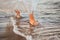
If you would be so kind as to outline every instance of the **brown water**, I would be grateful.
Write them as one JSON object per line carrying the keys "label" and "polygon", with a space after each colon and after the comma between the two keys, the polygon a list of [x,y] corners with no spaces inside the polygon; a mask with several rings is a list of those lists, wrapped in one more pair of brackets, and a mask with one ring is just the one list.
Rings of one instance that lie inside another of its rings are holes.
{"label": "brown water", "polygon": [[[39,2],[38,6],[37,11],[34,11],[34,16],[36,19],[37,20],[38,20],[43,27],[44,28],[40,30],[42,31],[38,31],[42,33],[38,34],[37,34],[32,37],[36,40],[38,39],[38,40],[42,39],[40,40],[59,40],[60,38],[60,29],[59,31],[60,27],[60,2],[58,2],[52,3],[54,2],[50,3],[52,2],[48,2],[46,3],[40,4]],[[22,37],[15,34],[12,30],[12,26],[10,25],[11,26],[7,25],[10,23],[10,18],[9,17],[13,14],[9,15],[11,14],[7,14],[4,12],[0,12],[0,40],[22,40],[26,39]],[[22,14],[22,16],[26,17],[28,19],[29,18],[27,14]],[[51,28],[49,28],[50,26]],[[40,9],[39,10],[39,8],[40,8]],[[25,18],[25,20],[26,20],[26,19]],[[54,28],[52,28],[52,27],[53,27]]]}

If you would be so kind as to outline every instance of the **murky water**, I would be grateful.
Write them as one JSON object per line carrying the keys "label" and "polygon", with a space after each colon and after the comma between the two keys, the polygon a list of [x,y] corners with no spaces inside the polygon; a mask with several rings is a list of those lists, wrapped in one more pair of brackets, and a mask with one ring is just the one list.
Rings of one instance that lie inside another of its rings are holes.
{"label": "murky water", "polygon": [[[34,13],[34,17],[37,18],[35,19],[39,21],[42,26],[44,26],[44,30],[43,28],[40,32],[41,32],[41,35],[37,35],[37,37],[35,37],[36,35],[32,37],[35,38],[33,37],[38,38],[34,40],[40,39],[38,40],[42,39],[40,40],[59,40],[60,38],[60,29],[59,31],[60,27],[60,1],[56,1],[58,2],[53,2],[39,3],[37,6],[36,12],[35,10]],[[11,15],[4,12],[0,12],[0,35],[3,35],[6,31],[7,24],[8,24],[10,20],[9,16],[10,18]],[[29,18],[27,12],[25,15],[23,12],[22,16],[26,17],[28,19]],[[3,40],[2,38],[1,40]],[[49,27],[50,27],[50,28],[49,29]],[[38,37],[39,36],[41,37]]]}
{"label": "murky water", "polygon": [[[42,32],[40,36],[41,40],[59,40],[60,39],[58,35],[60,34],[59,32],[60,32],[59,28],[60,29],[60,7],[59,6],[60,6],[60,1],[59,2],[47,2],[47,3],[41,3],[41,4],[40,3],[38,4],[39,5],[38,8],[39,10],[38,11],[40,12],[36,14],[36,16],[38,15],[38,17],[37,18],[38,20],[44,26],[44,29],[39,32]],[[49,28],[50,26],[51,28]],[[44,32],[43,31],[44,30]],[[40,5],[39,4],[40,4]],[[40,9],[39,9],[40,8]],[[35,17],[36,18],[36,17]],[[45,28],[46,28],[46,29]],[[57,29],[58,28],[58,29]],[[58,31],[59,31],[59,32]],[[40,40],[40,39],[39,39]]]}

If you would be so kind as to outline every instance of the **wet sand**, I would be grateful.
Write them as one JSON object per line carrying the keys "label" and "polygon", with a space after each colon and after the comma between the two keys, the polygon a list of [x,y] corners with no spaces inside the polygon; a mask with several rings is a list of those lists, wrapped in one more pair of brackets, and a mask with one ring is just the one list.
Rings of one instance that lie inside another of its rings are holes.
{"label": "wet sand", "polygon": [[[37,10],[34,13],[36,20],[38,20],[44,27],[42,27],[43,29],[38,32],[41,32],[41,34],[36,36],[36,35],[34,36],[36,39],[35,40],[37,40],[37,39],[40,40],[41,39],[41,40],[60,40],[60,0],[58,1],[58,0],[54,0],[54,1],[51,0],[51,1],[48,1],[46,0],[47,2],[46,3],[40,3],[41,1],[39,1],[38,5],[37,5]],[[6,29],[6,33],[3,32],[1,32],[1,28],[0,28],[0,40],[25,40],[25,38],[18,35],[17,35],[12,31],[12,26],[9,27],[8,25],[6,28],[3,29]],[[10,6],[4,7],[5,5],[2,6],[2,4],[1,4],[1,8],[3,8],[3,9],[5,8],[5,9],[8,8]],[[4,18],[2,21],[0,17],[0,22],[5,22]],[[28,16],[26,16],[27,14],[25,16],[25,13],[22,14],[22,16],[27,17],[28,18]],[[4,13],[6,13],[4,12],[1,16],[3,16],[3,14],[5,15]],[[10,1],[7,3],[8,5],[10,4],[8,4]],[[12,5],[13,3],[11,4],[13,7],[14,5]],[[0,27],[3,27],[0,25]],[[56,1],[55,3],[54,1]],[[10,14],[8,16],[10,16]],[[21,5],[19,4],[20,2],[18,4]],[[12,16],[12,13],[11,13]],[[19,6],[19,7],[21,7]],[[1,14],[1,12],[0,13]],[[2,3],[3,3],[3,2]],[[17,2],[16,3],[17,3]],[[9,13],[9,12],[8,12]],[[6,15],[7,16],[7,15]],[[25,19],[26,20],[26,19]],[[23,24],[23,23],[22,23]],[[38,37],[38,38],[37,38]]]}
{"label": "wet sand", "polygon": [[13,27],[11,26],[9,26],[7,25],[5,33],[1,34],[0,36],[0,40],[26,40],[24,37],[17,35],[12,31]]}

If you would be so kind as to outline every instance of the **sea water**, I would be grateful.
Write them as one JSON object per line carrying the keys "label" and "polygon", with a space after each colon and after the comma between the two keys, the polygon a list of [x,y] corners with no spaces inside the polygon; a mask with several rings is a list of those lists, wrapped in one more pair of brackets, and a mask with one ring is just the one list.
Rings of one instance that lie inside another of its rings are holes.
{"label": "sea water", "polygon": [[[40,34],[33,35],[34,40],[59,40],[60,38],[60,1],[59,0],[55,0],[53,1],[46,1],[42,2],[44,1],[38,3],[36,9],[35,11],[34,9],[34,15],[35,19],[43,26],[42,28],[44,29],[39,29],[40,31],[39,30]],[[5,33],[5,28],[8,21],[9,23],[9,18],[10,14],[6,14],[10,12],[5,13],[7,12],[0,12],[0,29],[1,35],[4,31]],[[28,15],[30,14],[26,13],[22,13],[22,16],[27,17],[25,18],[29,19]],[[4,8],[4,7],[3,6],[3,8]],[[12,13],[11,14],[12,16]],[[37,32],[38,34],[38,31]]]}

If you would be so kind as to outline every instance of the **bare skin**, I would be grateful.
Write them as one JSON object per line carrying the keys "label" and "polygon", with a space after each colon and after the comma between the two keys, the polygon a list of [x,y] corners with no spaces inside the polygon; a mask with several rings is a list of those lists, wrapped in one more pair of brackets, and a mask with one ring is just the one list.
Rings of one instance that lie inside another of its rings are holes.
{"label": "bare skin", "polygon": [[20,13],[20,11],[19,10],[15,10],[16,14],[16,18],[19,18],[17,19],[21,18]]}
{"label": "bare skin", "polygon": [[33,13],[32,13],[30,14],[29,15],[29,20],[30,24],[35,26],[39,24],[38,23],[34,18]]}
{"label": "bare skin", "polygon": [[39,23],[34,19],[33,12],[29,14],[29,18],[30,28],[29,30],[31,35],[32,31],[33,33],[34,28],[32,27],[36,27]]}

